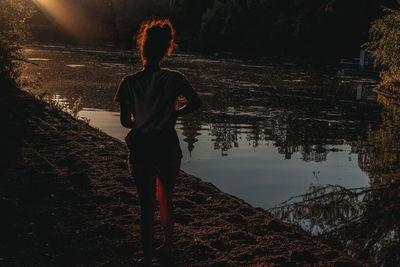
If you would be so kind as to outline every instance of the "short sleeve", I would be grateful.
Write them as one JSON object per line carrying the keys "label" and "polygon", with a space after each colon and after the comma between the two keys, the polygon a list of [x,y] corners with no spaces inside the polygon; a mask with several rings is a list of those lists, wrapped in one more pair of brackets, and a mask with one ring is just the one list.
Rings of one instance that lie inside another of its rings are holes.
{"label": "short sleeve", "polygon": [[199,96],[190,83],[185,77],[184,75],[178,72],[177,71],[178,76],[177,78],[178,94],[183,96],[188,100],[190,104],[196,106],[200,106],[202,102]]}
{"label": "short sleeve", "polygon": [[129,91],[129,87],[126,78],[122,79],[119,85],[115,96],[114,99],[115,102],[118,102],[122,104],[130,104]]}
{"label": "short sleeve", "polygon": [[185,95],[190,94],[196,93],[192,86],[189,82],[184,75],[178,72],[177,73],[177,78],[178,90],[179,94]]}

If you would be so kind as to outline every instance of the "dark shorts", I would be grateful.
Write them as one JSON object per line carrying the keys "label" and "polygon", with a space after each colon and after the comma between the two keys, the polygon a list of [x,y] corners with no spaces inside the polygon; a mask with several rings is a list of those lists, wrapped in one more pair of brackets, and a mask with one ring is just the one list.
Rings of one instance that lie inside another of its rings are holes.
{"label": "dark shorts", "polygon": [[125,139],[129,152],[129,167],[132,174],[134,174],[136,168],[158,168],[163,164],[167,162],[180,160],[182,157],[182,152],[179,144],[179,140],[176,131],[173,129],[169,129],[160,131],[156,131],[148,133],[141,133],[134,129],[128,133]]}

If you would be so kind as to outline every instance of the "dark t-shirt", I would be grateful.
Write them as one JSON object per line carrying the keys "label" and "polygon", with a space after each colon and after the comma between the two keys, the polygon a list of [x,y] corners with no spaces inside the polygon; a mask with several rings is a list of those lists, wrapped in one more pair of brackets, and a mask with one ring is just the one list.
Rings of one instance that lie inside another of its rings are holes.
{"label": "dark t-shirt", "polygon": [[155,70],[144,70],[123,78],[120,84],[115,97],[115,101],[125,104],[129,104],[132,113],[135,119],[134,124],[135,129],[142,133],[146,133],[168,129],[173,129],[176,122],[176,112],[177,100],[180,95],[189,98],[193,95],[198,95],[184,76],[179,72],[166,69],[159,69]]}

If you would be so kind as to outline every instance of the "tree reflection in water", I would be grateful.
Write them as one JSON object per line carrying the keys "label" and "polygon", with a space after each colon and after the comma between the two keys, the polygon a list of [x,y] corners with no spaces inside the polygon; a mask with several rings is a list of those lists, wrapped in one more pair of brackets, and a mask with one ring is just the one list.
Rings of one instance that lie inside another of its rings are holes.
{"label": "tree reflection in water", "polygon": [[398,266],[400,259],[400,160],[400,106],[389,99],[379,96],[379,102],[383,104],[382,117],[382,122],[379,128],[369,127],[367,139],[357,142],[359,164],[360,168],[368,174],[370,179],[370,187],[349,189],[334,185],[323,186],[319,185],[311,185],[309,193],[290,199],[279,207],[270,209],[276,216],[286,221],[297,224],[315,235],[318,235],[327,242],[347,251],[349,255],[357,258],[372,266]]}

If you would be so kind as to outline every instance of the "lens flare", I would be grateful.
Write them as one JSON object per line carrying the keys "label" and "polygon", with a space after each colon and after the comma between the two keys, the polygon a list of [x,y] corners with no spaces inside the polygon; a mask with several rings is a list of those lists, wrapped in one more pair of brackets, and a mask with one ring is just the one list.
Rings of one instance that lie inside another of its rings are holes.
{"label": "lens flare", "polygon": [[97,34],[98,30],[96,26],[80,7],[72,3],[67,0],[33,0],[40,10],[46,14],[53,22],[66,31],[75,39],[81,41],[88,41],[95,38]]}

